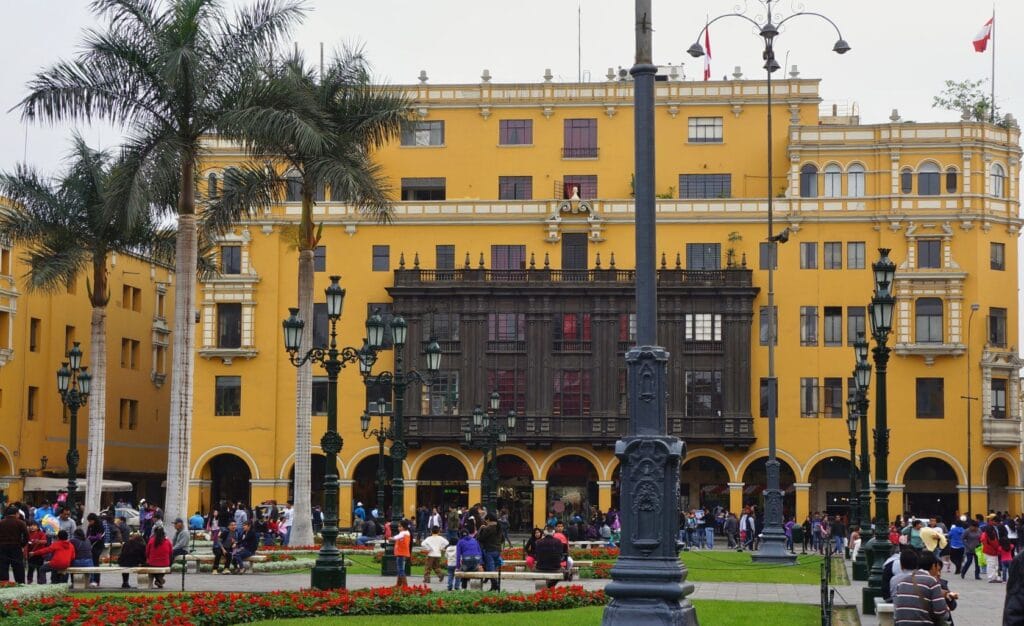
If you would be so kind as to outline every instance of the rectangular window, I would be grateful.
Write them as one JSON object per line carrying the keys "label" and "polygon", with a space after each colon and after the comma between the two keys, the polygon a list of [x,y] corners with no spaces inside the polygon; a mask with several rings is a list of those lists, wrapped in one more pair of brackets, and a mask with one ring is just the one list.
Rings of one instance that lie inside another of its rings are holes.
{"label": "rectangular window", "polygon": [[38,352],[40,347],[41,335],[41,319],[37,318],[30,318],[29,339],[29,352]]}
{"label": "rectangular window", "polygon": [[588,200],[597,198],[598,186],[598,179],[596,175],[566,175],[563,179],[562,199],[569,199],[573,197],[574,193],[578,193],[579,198]]}
{"label": "rectangular window", "polygon": [[525,415],[526,407],[526,370],[518,367],[513,369],[489,369],[487,379],[488,389],[497,391],[500,397],[499,414],[504,414],[510,410],[514,410],[521,415]]}
{"label": "rectangular window", "polygon": [[989,317],[989,343],[997,347],[1006,347],[1007,343],[1007,309],[1003,308],[991,307]]}
{"label": "rectangular window", "polygon": [[617,396],[618,400],[617,407],[617,416],[626,416],[628,413],[628,377],[626,369],[619,369],[617,373]]}
{"label": "rectangular window", "polygon": [[455,268],[455,245],[435,245],[435,261],[436,269],[451,270]]}
{"label": "rectangular window", "polygon": [[532,199],[532,176],[499,176],[499,193],[498,198],[501,200],[528,200]]}
{"label": "rectangular window", "polygon": [[1006,419],[1007,379],[993,378],[991,381],[991,417],[997,419]]}
{"label": "rectangular window", "polygon": [[818,311],[816,306],[801,306],[800,311],[800,337],[802,346],[816,346],[818,343]]}
{"label": "rectangular window", "polygon": [[858,333],[865,334],[865,307],[855,306],[847,307],[847,346],[853,346],[858,337]]}
{"label": "rectangular window", "polygon": [[157,344],[153,346],[154,352],[154,372],[157,374],[162,375],[166,373],[166,347],[162,345]]}
{"label": "rectangular window", "polygon": [[688,141],[691,143],[723,143],[723,118],[719,117],[690,117],[688,120]]}
{"label": "rectangular window", "polygon": [[499,120],[499,145],[531,145],[533,142],[532,132],[533,126],[532,120],[526,119],[512,119],[510,120]]}
{"label": "rectangular window", "polygon": [[122,286],[122,308],[132,310],[137,312],[141,312],[141,289],[127,285]]}
{"label": "rectangular window", "polygon": [[217,307],[218,341],[217,348],[241,348],[241,303],[219,303]]}
{"label": "rectangular window", "polygon": [[685,371],[686,416],[720,416],[722,407],[722,381],[720,369],[710,371]]}
{"label": "rectangular window", "polygon": [[731,174],[679,174],[679,199],[731,198]]}
{"label": "rectangular window", "polygon": [[27,390],[27,404],[26,408],[27,412],[26,416],[27,420],[35,420],[38,416],[39,404],[38,406],[39,398],[39,388],[34,386],[29,386]]}
{"label": "rectangular window", "polygon": [[391,322],[393,318],[393,313],[391,303],[368,303],[367,308],[367,317],[371,316],[375,314],[379,314],[384,322],[384,330],[381,347],[385,349],[389,349],[393,347],[393,333],[391,327]]}
{"label": "rectangular window", "polygon": [[552,409],[553,415],[578,417],[589,416],[591,407],[591,372],[587,370],[556,370],[553,375],[553,400]]}
{"label": "rectangular window", "polygon": [[236,275],[241,273],[241,246],[234,245],[221,246],[221,273],[224,274]]}
{"label": "rectangular window", "polygon": [[311,415],[326,415],[328,408],[328,377],[316,376],[312,379],[311,402]]}
{"label": "rectangular window", "polygon": [[990,269],[1001,271],[1005,270],[1005,245],[1002,243],[994,243],[990,243]]}
{"label": "rectangular window", "polygon": [[156,316],[162,319],[165,318],[165,310],[166,294],[162,291],[158,290],[156,296]]}
{"label": "rectangular window", "polygon": [[589,352],[591,348],[591,317],[589,313],[564,313],[555,319],[554,336],[554,352]]}
{"label": "rectangular window", "polygon": [[817,417],[819,412],[818,382],[816,378],[800,378],[800,391],[801,413],[801,417]]}
{"label": "rectangular window", "polygon": [[123,429],[132,430],[137,429],[138,423],[138,400],[126,399],[121,398],[120,401],[119,428]]}
{"label": "rectangular window", "polygon": [[842,330],[842,307],[824,307],[824,346],[842,346],[843,341]]}
{"label": "rectangular window", "polygon": [[778,268],[777,259],[772,258],[777,248],[772,242],[761,242],[759,245],[759,269],[764,270]]}
{"label": "rectangular window", "polygon": [[241,377],[237,376],[215,376],[215,416],[240,416],[241,394]]}
{"label": "rectangular window", "polygon": [[[76,339],[76,328],[70,325],[66,325],[65,328],[64,353],[67,354],[73,346]],[[0,325],[0,331],[6,332],[7,330],[6,325]]]}
{"label": "rectangular window", "polygon": [[[768,345],[769,331],[768,316],[769,318],[769,307],[765,306],[761,306],[759,310],[759,341],[760,345]],[[774,345],[778,345],[778,309],[776,305],[772,309],[774,325],[771,333]]]}
{"label": "rectangular window", "polygon": [[526,245],[491,245],[491,270],[526,270]]}
{"label": "rectangular window", "polygon": [[817,269],[817,242],[800,242],[800,269]]}
{"label": "rectangular window", "polygon": [[942,268],[941,249],[941,241],[936,239],[921,239],[917,241],[918,268]]}
{"label": "rectangular window", "polygon": [[525,314],[521,313],[488,313],[488,341],[487,350],[493,352],[523,352],[526,348],[525,343],[526,339]]}
{"label": "rectangular window", "polygon": [[721,244],[715,243],[688,243],[686,246],[686,270],[716,270],[720,269],[721,255]]}
{"label": "rectangular window", "polygon": [[444,145],[444,121],[419,121],[409,123],[402,129],[401,140],[401,146],[440,146]]}
{"label": "rectangular window", "polygon": [[916,378],[916,414],[917,418],[944,418],[944,394],[943,390],[944,380],[941,378]]}
{"label": "rectangular window", "polygon": [[636,344],[636,313],[619,313],[618,352],[622,353],[626,352],[629,347]]}
{"label": "rectangular window", "polygon": [[140,361],[140,352],[141,342],[137,340],[122,338],[121,345],[121,359],[120,364],[122,368],[137,369]]}
{"label": "rectangular window", "polygon": [[844,414],[845,398],[843,394],[843,378],[824,378],[823,385],[822,399],[824,407],[824,416],[828,418],[843,418]]}
{"label": "rectangular window", "polygon": [[428,380],[428,384],[422,387],[421,415],[444,416],[458,415],[459,407],[459,370],[445,370],[438,372]]}
{"label": "rectangular window", "polygon": [[460,315],[456,313],[438,312],[431,315],[429,321],[429,334],[428,339],[432,337],[442,344],[442,349],[445,350],[445,343],[449,342],[458,343],[460,340]]}
{"label": "rectangular window", "polygon": [[326,347],[328,344],[329,326],[329,322],[326,303],[314,303],[311,328],[312,336],[312,347]]}
{"label": "rectangular window", "polygon": [[436,177],[432,178],[401,178],[401,197],[402,201],[442,201],[446,199],[446,179],[442,177]]}
{"label": "rectangular window", "polygon": [[372,245],[372,271],[389,271],[390,267],[390,250],[389,245]]}
{"label": "rectangular window", "polygon": [[847,242],[847,265],[848,269],[865,269],[865,242]]}
{"label": "rectangular window", "polygon": [[842,259],[842,242],[824,242],[824,251],[823,268],[827,270],[838,269],[842,269],[843,264]]}
{"label": "rectangular window", "polygon": [[365,399],[368,412],[372,414],[380,414],[378,413],[390,414],[393,407],[393,395],[391,383],[386,380],[371,379],[366,384],[366,394]]}
{"label": "rectangular window", "polygon": [[326,271],[326,246],[317,246],[314,250],[314,272],[322,272]]}
{"label": "rectangular window", "polygon": [[597,131],[597,120],[593,118],[586,119],[564,119],[564,139],[562,157],[567,159],[578,158],[596,158],[598,154]]}
{"label": "rectangular window", "polygon": [[684,317],[684,339],[687,341],[722,341],[722,336],[721,330],[722,322],[722,314],[700,313],[695,314],[686,314]]}
{"label": "rectangular window", "polygon": [[767,378],[760,378],[759,390],[760,388],[759,416],[767,418],[774,407],[774,415],[778,417],[777,392],[777,379]]}

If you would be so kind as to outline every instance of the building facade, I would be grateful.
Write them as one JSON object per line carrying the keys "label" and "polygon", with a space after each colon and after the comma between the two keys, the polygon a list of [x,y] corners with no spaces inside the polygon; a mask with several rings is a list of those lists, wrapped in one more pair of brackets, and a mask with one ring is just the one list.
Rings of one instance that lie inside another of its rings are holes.
{"label": "building facade", "polygon": [[[818,81],[793,78],[773,82],[774,180],[766,177],[766,84],[760,81],[658,82],[656,96],[659,341],[670,350],[667,430],[686,439],[689,451],[681,473],[681,506],[759,503],[765,484],[766,271],[771,260],[766,242],[767,195],[774,197],[776,227],[790,232],[776,259],[778,441],[787,514],[846,510],[849,479],[845,402],[854,362],[852,343],[864,326],[877,248],[889,248],[898,268],[889,391],[893,506],[921,514],[1022,509],[1018,335],[1019,131],[976,122],[862,124],[855,118],[819,114]],[[412,128],[376,156],[394,185],[394,222],[377,224],[323,190],[313,211],[324,232],[316,256],[316,300],[322,302],[329,275],[340,274],[348,295],[339,328],[342,345],[361,346],[368,314],[401,315],[410,323],[405,363],[422,370],[424,342],[436,337],[444,352],[441,372],[427,386],[410,385],[405,400],[409,454],[404,465],[406,514],[417,504],[450,506],[481,501],[482,456],[462,436],[474,408],[499,393],[499,415],[515,409],[518,424],[499,452],[500,500],[524,528],[584,507],[616,506],[618,479],[613,443],[627,428],[623,351],[633,341],[632,83],[614,83],[500,85],[419,85],[403,87],[415,98]],[[295,371],[285,358],[280,323],[297,300],[297,253],[288,234],[299,218],[299,202],[288,199],[239,225],[221,243],[222,274],[201,283],[190,506],[206,510],[218,499],[287,499],[294,456]],[[342,371],[339,393],[343,524],[350,523],[349,499],[374,505],[378,446],[359,430],[359,415],[389,389],[367,388],[355,367]],[[223,170],[246,159],[236,148],[212,138],[202,176],[214,187]],[[314,443],[325,428],[326,379],[314,370]],[[314,503],[319,497],[324,457],[313,445]],[[306,322],[318,342],[325,338],[325,307]],[[390,370],[393,350],[383,351],[381,366]]]}

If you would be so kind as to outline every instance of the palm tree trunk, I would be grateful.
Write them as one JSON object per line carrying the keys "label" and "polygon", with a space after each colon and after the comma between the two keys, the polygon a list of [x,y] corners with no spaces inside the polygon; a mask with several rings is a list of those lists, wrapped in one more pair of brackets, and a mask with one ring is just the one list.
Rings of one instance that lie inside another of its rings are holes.
{"label": "palm tree trunk", "polygon": [[[312,365],[308,363],[298,368],[296,382],[296,435],[294,461],[293,518],[289,544],[296,546],[314,545],[311,519],[311,425]],[[304,190],[310,187],[304,184],[302,217],[300,225],[300,246],[298,276],[298,302],[301,319],[313,321],[314,248],[316,244],[312,226],[312,192]],[[299,355],[307,354],[312,345],[313,323],[308,323],[309,332],[303,332]]]}
{"label": "palm tree trunk", "polygon": [[[107,369],[106,336],[105,326],[106,318],[106,304],[99,306],[94,303],[92,310],[90,346],[90,368],[92,377],[91,390],[88,402],[89,409],[88,428],[88,445],[86,469],[85,513],[96,513],[100,512],[105,449],[106,389]],[[105,291],[96,279],[97,294],[104,298]]]}
{"label": "palm tree trunk", "polygon": [[170,395],[167,484],[163,519],[187,518],[193,396],[196,274],[197,268],[197,220],[194,212],[193,181],[191,161],[186,159],[182,174],[183,199],[179,208],[175,264],[175,303],[172,354],[173,365]]}

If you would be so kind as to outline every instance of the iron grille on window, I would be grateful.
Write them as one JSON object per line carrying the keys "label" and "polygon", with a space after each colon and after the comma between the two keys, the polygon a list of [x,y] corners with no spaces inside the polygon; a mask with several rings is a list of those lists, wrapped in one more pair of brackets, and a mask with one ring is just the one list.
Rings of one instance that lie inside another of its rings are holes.
{"label": "iron grille on window", "polygon": [[555,352],[591,352],[591,319],[589,313],[564,313],[555,327],[554,348]]}
{"label": "iron grille on window", "polygon": [[722,378],[720,370],[685,371],[686,415],[692,417],[719,416],[722,408]]}
{"label": "iron grille on window", "polygon": [[514,368],[512,369],[488,369],[488,391],[498,391],[500,399],[498,413],[504,415],[510,410],[514,410],[522,416],[526,411],[526,369]]}
{"label": "iron grille on window", "polygon": [[487,351],[492,352],[525,352],[526,346],[525,313],[489,313],[488,318],[488,336]]}
{"label": "iron grille on window", "polygon": [[532,120],[525,119],[523,120],[499,120],[499,145],[529,145],[533,143],[532,134]]}
{"label": "iron grille on window", "polygon": [[731,198],[731,174],[679,174],[679,199]]}
{"label": "iron grille on window", "polygon": [[566,369],[554,372],[553,389],[553,402],[552,411],[555,416],[589,416],[591,407],[591,374],[589,370],[572,370]]}

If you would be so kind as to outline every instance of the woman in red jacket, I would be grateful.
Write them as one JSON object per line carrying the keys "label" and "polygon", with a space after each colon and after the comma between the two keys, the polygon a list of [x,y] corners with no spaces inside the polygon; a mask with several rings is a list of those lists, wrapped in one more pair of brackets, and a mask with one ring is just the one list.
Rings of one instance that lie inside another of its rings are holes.
{"label": "woman in red jacket", "polygon": [[35,551],[44,548],[48,545],[48,539],[46,533],[40,529],[37,523],[34,521],[28,524],[29,534],[29,542],[25,548],[25,553],[28,563],[26,582],[31,584],[33,576],[33,572],[37,572],[37,579],[38,584],[46,584],[45,575],[42,569],[43,561],[43,556],[30,556]]}
{"label": "woman in red jacket", "polygon": [[32,551],[29,555],[31,557],[52,554],[51,559],[40,567],[41,575],[45,578],[45,572],[52,572],[51,583],[62,583],[67,582],[65,571],[73,562],[76,552],[74,545],[68,539],[68,533],[63,530],[58,532],[57,539],[49,546]]}
{"label": "woman in red jacket", "polygon": [[[170,567],[171,561],[172,547],[170,542],[166,539],[164,530],[161,525],[153,529],[153,534],[146,548],[146,560],[147,566],[154,567]],[[165,582],[163,574],[157,574],[153,576],[155,587],[162,588]]]}
{"label": "woman in red jacket", "polygon": [[1000,571],[999,556],[1000,549],[998,533],[993,525],[993,520],[989,520],[988,524],[982,532],[981,541],[982,552],[985,556],[986,566],[985,565],[989,583],[998,583],[1003,582],[999,576]]}

